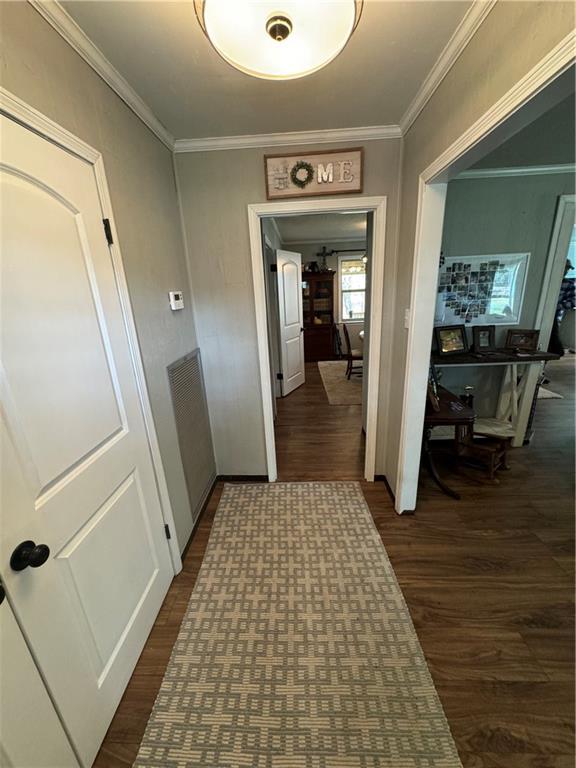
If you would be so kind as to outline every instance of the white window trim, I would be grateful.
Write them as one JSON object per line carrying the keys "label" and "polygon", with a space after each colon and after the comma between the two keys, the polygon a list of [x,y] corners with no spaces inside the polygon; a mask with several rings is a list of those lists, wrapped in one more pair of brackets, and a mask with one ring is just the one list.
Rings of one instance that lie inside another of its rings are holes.
{"label": "white window trim", "polygon": [[351,251],[344,254],[339,254],[338,257],[337,282],[337,309],[336,316],[338,324],[342,324],[346,321],[346,325],[364,324],[366,315],[361,319],[347,319],[342,317],[342,288],[341,290],[342,276],[341,265],[343,261],[357,258],[358,256],[362,257],[366,255],[366,249],[359,249],[356,251]]}

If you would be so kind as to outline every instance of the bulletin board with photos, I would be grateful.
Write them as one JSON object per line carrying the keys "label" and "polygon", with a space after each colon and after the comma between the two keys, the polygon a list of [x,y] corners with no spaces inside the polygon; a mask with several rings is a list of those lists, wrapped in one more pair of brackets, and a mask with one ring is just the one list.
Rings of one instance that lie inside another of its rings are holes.
{"label": "bulletin board with photos", "polygon": [[469,325],[519,325],[526,282],[530,253],[509,253],[504,254],[441,257],[440,263],[435,316],[435,323],[444,325],[461,323]]}

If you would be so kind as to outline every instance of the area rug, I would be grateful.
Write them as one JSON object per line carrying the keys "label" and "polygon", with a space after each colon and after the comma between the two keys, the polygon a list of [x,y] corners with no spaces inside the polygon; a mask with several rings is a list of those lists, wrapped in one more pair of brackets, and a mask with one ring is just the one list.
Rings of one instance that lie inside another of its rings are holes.
{"label": "area rug", "polygon": [[559,394],[540,386],[537,397],[539,399],[563,399],[563,395]]}
{"label": "area rug", "polygon": [[201,766],[205,768],[462,768],[398,582],[357,482],[226,485],[215,518],[205,557],[136,761],[137,768]]}
{"label": "area rug", "polygon": [[[322,380],[330,405],[362,405],[362,377],[357,374],[353,374],[349,380],[346,377],[347,361],[339,361],[324,361],[318,362],[318,366]],[[355,365],[361,365],[361,363],[355,361]]]}

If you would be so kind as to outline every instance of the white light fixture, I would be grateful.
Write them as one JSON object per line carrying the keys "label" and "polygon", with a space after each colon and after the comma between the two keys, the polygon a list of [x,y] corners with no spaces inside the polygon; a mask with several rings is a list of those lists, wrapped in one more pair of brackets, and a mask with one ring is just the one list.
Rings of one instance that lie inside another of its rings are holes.
{"label": "white light fixture", "polygon": [[216,51],[231,65],[245,73],[258,78],[281,80],[299,78],[315,72],[328,64],[343,50],[357,25],[362,11],[363,0],[194,0],[194,6],[201,26]]}

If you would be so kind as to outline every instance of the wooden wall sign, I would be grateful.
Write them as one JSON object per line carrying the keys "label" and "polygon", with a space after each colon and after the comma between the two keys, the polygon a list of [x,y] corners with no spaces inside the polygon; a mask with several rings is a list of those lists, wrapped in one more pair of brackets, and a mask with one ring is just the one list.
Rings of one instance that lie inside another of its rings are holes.
{"label": "wooden wall sign", "polygon": [[266,194],[268,199],[360,193],[363,189],[363,147],[312,153],[296,153],[277,156],[265,155]]}

